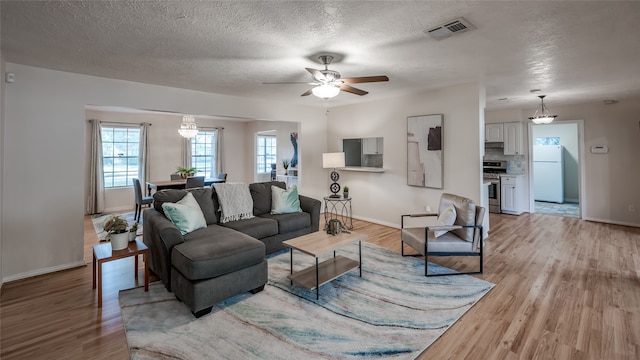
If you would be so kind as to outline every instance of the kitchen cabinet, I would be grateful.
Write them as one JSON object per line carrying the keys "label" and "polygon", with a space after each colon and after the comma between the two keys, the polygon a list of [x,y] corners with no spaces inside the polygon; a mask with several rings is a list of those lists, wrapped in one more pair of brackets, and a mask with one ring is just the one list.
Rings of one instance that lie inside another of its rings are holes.
{"label": "kitchen cabinet", "polygon": [[501,187],[501,212],[505,213],[518,215],[522,213],[526,200],[524,191],[523,176],[521,175],[503,175],[500,177]]}
{"label": "kitchen cabinet", "polygon": [[485,124],[485,142],[504,142],[504,127],[502,122],[497,124]]}
{"label": "kitchen cabinet", "polygon": [[508,123],[504,123],[504,155],[523,155],[522,146],[522,123],[518,122],[512,122]]}
{"label": "kitchen cabinet", "polygon": [[362,150],[363,154],[382,154],[383,152],[383,140],[382,136],[377,138],[363,138],[362,141]]}

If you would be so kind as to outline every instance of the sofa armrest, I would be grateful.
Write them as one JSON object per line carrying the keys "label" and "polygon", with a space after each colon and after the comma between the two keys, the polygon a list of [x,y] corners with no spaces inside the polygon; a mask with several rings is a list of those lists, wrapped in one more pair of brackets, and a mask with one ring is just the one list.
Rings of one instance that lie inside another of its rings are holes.
{"label": "sofa armrest", "polygon": [[150,267],[161,279],[169,291],[171,291],[171,286],[170,281],[171,275],[171,251],[174,246],[184,242],[184,240],[180,232],[171,221],[155,209],[151,208],[144,211],[143,224],[143,242],[150,248]]}
{"label": "sofa armrest", "polygon": [[321,203],[319,200],[301,195],[299,195],[300,205],[301,209],[305,212],[309,213],[311,217],[311,232],[315,232],[319,230],[320,213],[321,209]]}

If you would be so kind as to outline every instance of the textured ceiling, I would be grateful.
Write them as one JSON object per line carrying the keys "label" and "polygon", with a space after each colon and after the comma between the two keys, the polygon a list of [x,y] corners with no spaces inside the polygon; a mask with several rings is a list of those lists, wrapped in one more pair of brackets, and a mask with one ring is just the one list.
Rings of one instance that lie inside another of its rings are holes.
{"label": "textured ceiling", "polygon": [[[552,109],[553,105],[640,97],[640,2],[587,1],[441,2],[416,1],[77,1],[1,1],[1,44],[5,61],[52,69],[224,94],[289,102],[317,106],[334,106],[368,101],[468,82],[482,82],[487,88],[487,108],[536,107],[539,100],[528,91],[537,87],[548,96],[545,102]],[[388,75],[390,82],[355,85],[371,93],[362,97],[344,92],[335,98],[327,101],[312,96],[300,97],[311,86],[304,84],[264,86],[263,82],[312,80],[305,67],[321,69],[316,56],[324,53],[335,54],[338,58],[330,67],[346,77]],[[438,41],[424,35],[425,29],[462,16],[475,25],[477,29]]]}

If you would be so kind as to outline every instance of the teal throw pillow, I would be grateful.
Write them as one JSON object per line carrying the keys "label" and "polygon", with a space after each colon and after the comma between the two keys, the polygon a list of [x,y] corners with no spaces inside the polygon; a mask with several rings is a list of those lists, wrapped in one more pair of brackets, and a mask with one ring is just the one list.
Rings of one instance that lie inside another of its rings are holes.
{"label": "teal throw pillow", "polygon": [[281,214],[302,212],[299,199],[297,188],[295,185],[292,185],[290,189],[286,190],[276,186],[271,186],[272,195],[272,199],[271,214]]}
{"label": "teal throw pillow", "polygon": [[162,207],[166,216],[178,229],[182,235],[184,235],[196,230],[207,227],[207,224],[201,209],[199,205],[192,194],[189,191],[181,200],[175,203],[166,202],[162,204]]}

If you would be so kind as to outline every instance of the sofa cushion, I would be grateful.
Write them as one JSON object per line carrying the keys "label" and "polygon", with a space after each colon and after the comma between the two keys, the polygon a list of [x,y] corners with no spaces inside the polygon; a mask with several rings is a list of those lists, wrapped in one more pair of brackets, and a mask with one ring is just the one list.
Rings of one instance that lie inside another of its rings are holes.
{"label": "sofa cushion", "polygon": [[272,194],[272,203],[271,214],[280,214],[295,213],[302,212],[300,206],[300,202],[296,185],[292,185],[290,189],[286,190],[276,186],[271,186]]}
{"label": "sofa cushion", "polygon": [[158,211],[165,215],[162,205],[163,203],[168,202],[175,203],[182,199],[188,192],[192,193],[195,199],[199,204],[207,224],[217,224],[217,215],[216,213],[217,207],[214,201],[212,188],[206,187],[203,188],[195,188],[187,190],[175,189],[169,189],[158,191],[153,195],[154,201],[154,208]]}
{"label": "sofa cushion", "polygon": [[304,212],[299,213],[279,214],[276,215],[268,214],[261,215],[260,218],[272,219],[277,221],[278,225],[279,233],[283,234],[302,229],[306,228],[311,226],[311,214]]}
{"label": "sofa cushion", "polygon": [[198,280],[212,278],[234,272],[263,262],[265,258],[265,244],[251,237],[223,227],[218,225],[211,225],[208,227],[194,232],[185,236],[185,242],[174,247],[171,260],[173,267],[190,280]]}
{"label": "sofa cushion", "polygon": [[257,239],[261,239],[266,237],[275,235],[279,233],[277,220],[260,217],[254,217],[250,219],[245,219],[224,223],[219,225],[236,230],[242,233],[253,237]]}
{"label": "sofa cushion", "polygon": [[250,192],[253,199],[253,212],[255,216],[266,214],[271,212],[272,200],[271,186],[276,186],[286,190],[286,186],[284,182],[275,181],[271,181],[272,182],[253,183],[249,185]]}

